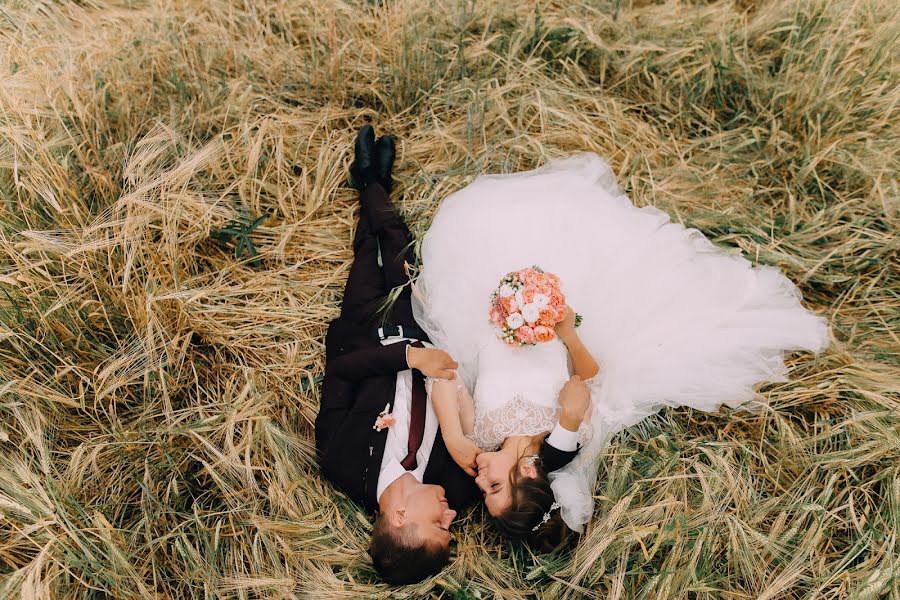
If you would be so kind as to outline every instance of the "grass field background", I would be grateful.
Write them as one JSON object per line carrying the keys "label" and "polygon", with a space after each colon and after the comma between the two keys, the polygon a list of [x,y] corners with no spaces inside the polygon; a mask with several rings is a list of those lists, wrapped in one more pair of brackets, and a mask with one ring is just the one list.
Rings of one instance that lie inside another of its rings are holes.
{"label": "grass field background", "polygon": [[[324,0],[100,1],[7,0],[0,10],[0,597],[34,599],[331,598],[809,598],[900,599],[900,277],[898,271],[900,84],[900,10],[893,0],[574,1],[416,0],[373,3]],[[602,463],[594,520],[573,554],[537,556],[498,537],[480,508],[464,513],[456,526],[453,562],[435,579],[393,591],[379,582],[364,551],[372,520],[320,478],[311,440],[327,321],[335,316],[350,263],[356,202],[346,180],[355,130],[368,120],[398,137],[396,202],[419,236],[442,199],[483,172],[514,172],[581,150],[608,157],[622,186],[637,205],[654,205],[757,263],[779,266],[802,290],[807,306],[829,318],[835,342],[825,354],[789,356],[792,381],[760,388],[770,407],[759,415],[669,410],[615,437]]]}

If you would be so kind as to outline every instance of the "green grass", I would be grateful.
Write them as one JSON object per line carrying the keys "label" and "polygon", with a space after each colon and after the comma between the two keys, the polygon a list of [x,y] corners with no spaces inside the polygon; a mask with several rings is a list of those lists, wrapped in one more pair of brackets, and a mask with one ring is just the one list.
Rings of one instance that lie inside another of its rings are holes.
{"label": "green grass", "polygon": [[[900,10],[889,0],[650,1],[646,0],[333,2],[319,1],[12,0],[0,5],[0,573],[2,598],[555,598],[900,599],[900,313],[899,238]],[[836,340],[823,356],[790,356],[791,382],[760,388],[769,408],[759,415],[668,410],[615,437],[602,462],[594,520],[573,554],[537,556],[498,537],[480,507],[461,515],[452,563],[439,577],[394,590],[380,584],[364,551],[372,520],[319,477],[311,441],[327,322],[336,315],[349,264],[356,204],[346,180],[355,130],[367,120],[399,137],[396,198],[415,234],[423,234],[439,201],[483,172],[516,172],[583,149],[607,157],[634,203],[657,206],[759,264],[776,265],[798,284],[809,307],[828,317]]]}

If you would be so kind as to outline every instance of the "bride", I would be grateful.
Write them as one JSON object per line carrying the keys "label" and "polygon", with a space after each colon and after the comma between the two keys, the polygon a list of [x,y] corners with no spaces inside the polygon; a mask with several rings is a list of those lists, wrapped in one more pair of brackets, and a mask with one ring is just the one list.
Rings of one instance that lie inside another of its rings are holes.
{"label": "bride", "polygon": [[[801,306],[799,290],[775,267],[754,267],[740,255],[717,248],[699,232],[671,222],[667,214],[652,207],[636,208],[619,190],[609,166],[594,154],[582,153],[521,174],[483,176],[444,200],[422,242],[422,268],[413,292],[415,317],[434,343],[449,352],[461,364],[456,382],[435,383],[432,398],[448,448],[463,468],[479,470],[476,481],[500,530],[546,550],[572,539],[593,514],[593,492],[602,448],[612,435],[666,406],[687,406],[711,412],[723,404],[736,408],[756,399],[755,384],[785,379],[784,352],[792,350],[822,351],[830,341],[826,322]],[[584,322],[576,331],[572,309],[557,329],[558,339],[525,347],[510,347],[496,338],[487,315],[491,293],[505,273],[533,264],[559,276],[568,303],[584,315]]]}
{"label": "bride", "polygon": [[[590,438],[590,426],[583,421],[590,410],[590,391],[587,383],[600,371],[597,362],[581,341],[575,328],[575,312],[566,306],[566,316],[556,327],[557,339],[528,349],[511,349],[493,336],[486,339],[479,354],[479,376],[476,383],[477,419],[474,400],[458,380],[433,380],[431,399],[441,426],[442,435],[449,452],[461,467],[477,467],[476,483],[483,492],[486,507],[503,533],[515,539],[526,539],[535,546],[549,551],[574,537],[558,511],[550,510],[556,500],[547,474],[565,466],[577,455],[578,441]],[[570,378],[566,355],[574,373]]]}

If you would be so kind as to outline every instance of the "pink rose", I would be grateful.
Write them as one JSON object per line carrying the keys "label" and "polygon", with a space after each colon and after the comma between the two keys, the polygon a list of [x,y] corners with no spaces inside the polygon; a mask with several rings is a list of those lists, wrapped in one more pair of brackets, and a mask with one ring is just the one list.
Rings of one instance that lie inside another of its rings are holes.
{"label": "pink rose", "polygon": [[535,332],[533,328],[527,325],[523,325],[517,329],[515,334],[517,341],[529,344],[534,344],[536,340],[535,336]]}
{"label": "pink rose", "polygon": [[554,274],[545,272],[544,274],[547,278],[549,284],[557,289],[560,285],[560,280],[558,276]]}
{"label": "pink rose", "polygon": [[534,328],[534,336],[537,342],[547,342],[552,340],[556,337],[554,330],[543,325],[539,325]]}
{"label": "pink rose", "polygon": [[526,304],[533,302],[535,294],[537,294],[538,290],[535,286],[530,284],[526,284],[522,291],[522,295],[524,300]]}
{"label": "pink rose", "polygon": [[494,323],[498,325],[503,325],[504,319],[499,308],[495,306],[490,309],[490,320]]}
{"label": "pink rose", "polygon": [[557,310],[549,306],[541,308],[538,319],[538,324],[550,328],[554,327],[560,319]]}
{"label": "pink rose", "polygon": [[529,268],[524,268],[514,273],[522,283],[528,283],[529,275],[534,271]]}

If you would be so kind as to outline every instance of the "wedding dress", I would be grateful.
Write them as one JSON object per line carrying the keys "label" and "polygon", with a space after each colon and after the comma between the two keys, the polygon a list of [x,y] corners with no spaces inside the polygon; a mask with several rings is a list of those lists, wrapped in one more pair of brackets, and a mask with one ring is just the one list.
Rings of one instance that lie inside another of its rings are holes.
{"label": "wedding dress", "polygon": [[569,305],[585,317],[578,334],[600,364],[601,373],[591,381],[592,407],[588,422],[580,432],[582,447],[576,459],[550,477],[566,523],[577,531],[591,517],[599,454],[610,436],[668,405],[715,411],[721,404],[736,407],[754,400],[758,382],[785,380],[784,352],[794,350],[822,351],[830,341],[827,323],[801,306],[799,290],[775,267],[754,267],[737,252],[717,248],[698,231],[671,222],[667,214],[653,207],[636,208],[619,190],[610,167],[595,154],[585,153],[552,162],[534,171],[481,177],[444,200],[421,244],[422,268],[413,290],[414,315],[436,345],[448,351],[460,364],[459,375],[475,399],[477,441],[497,446],[505,436],[550,430],[555,422],[556,395],[567,377],[564,346],[556,341],[529,347],[508,347],[495,338],[488,316],[490,294],[507,272],[534,265],[559,276]]}
{"label": "wedding dress", "polygon": [[[558,420],[559,412],[558,394],[569,377],[566,348],[560,341],[554,340],[528,348],[511,348],[492,334],[485,338],[480,346],[478,361],[478,374],[474,391],[475,423],[472,439],[482,449],[488,451],[497,449],[507,437],[518,435],[535,435],[552,430]],[[592,435],[590,424],[586,421],[579,430],[579,441],[583,444],[588,443]]]}

